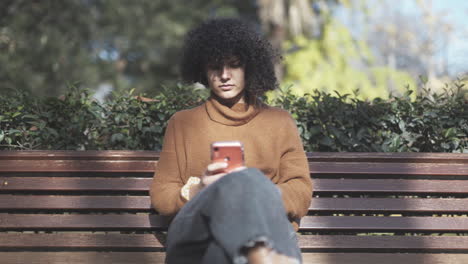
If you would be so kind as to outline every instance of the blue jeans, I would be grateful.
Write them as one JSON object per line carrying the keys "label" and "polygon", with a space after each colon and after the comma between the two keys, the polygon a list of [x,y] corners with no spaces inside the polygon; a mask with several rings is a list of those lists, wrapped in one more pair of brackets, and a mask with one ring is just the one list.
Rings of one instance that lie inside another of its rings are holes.
{"label": "blue jeans", "polygon": [[279,253],[301,260],[301,255],[295,232],[286,215],[279,189],[261,172],[256,169],[246,169],[241,171],[228,174],[213,184],[202,190],[181,209],[172,222],[169,228],[167,244],[166,262],[170,264],[211,263],[247,263],[245,256],[241,252],[242,248],[253,244],[258,241],[264,242]]}

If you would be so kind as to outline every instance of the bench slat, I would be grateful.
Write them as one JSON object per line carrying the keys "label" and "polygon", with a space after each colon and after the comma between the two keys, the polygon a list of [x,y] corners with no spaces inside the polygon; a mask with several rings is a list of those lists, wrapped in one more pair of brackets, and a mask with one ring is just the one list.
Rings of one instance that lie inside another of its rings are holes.
{"label": "bench slat", "polygon": [[368,212],[383,213],[406,213],[410,212],[417,213],[464,213],[468,212],[468,199],[444,199],[422,198],[313,198],[309,210],[313,212],[360,212],[364,213]]}
{"label": "bench slat", "polygon": [[377,163],[349,162],[336,162],[332,163],[328,162],[309,162],[309,168],[312,175],[317,174],[349,174],[382,175],[437,175],[441,176],[448,175],[455,175],[464,176],[468,175],[468,164],[435,163]]}
{"label": "bench slat", "polygon": [[[413,194],[468,194],[468,180],[418,180],[396,179],[327,179],[319,178],[314,180],[314,194],[327,193],[370,193]],[[65,192],[76,191],[97,191],[110,192],[136,191],[147,192],[152,180],[151,178],[130,177],[128,178],[74,177],[0,177],[0,191],[39,191],[43,192],[52,191],[54,192],[59,191]]]}
{"label": "bench slat", "polygon": [[103,234],[81,233],[62,233],[48,234],[42,233],[38,234],[20,233],[8,233],[0,235],[0,250],[30,250],[34,249],[47,250],[55,250],[60,249],[64,250],[72,248],[76,250],[160,250],[164,249],[165,237],[159,238],[152,234]]}
{"label": "bench slat", "polygon": [[[35,249],[48,250],[68,249],[72,248],[76,250],[163,250],[166,236],[156,236],[152,234],[118,234],[114,233],[106,234],[76,233],[35,234],[21,233],[8,233],[0,235],[0,250],[31,250]],[[337,235],[298,235],[299,247],[306,251],[311,250],[331,250],[335,251],[346,250],[364,251],[387,250],[406,252],[425,249],[436,251],[440,250],[451,251],[464,251],[468,250],[468,236],[359,236]]]}
{"label": "bench slat", "polygon": [[[317,212],[367,212],[386,213],[407,212],[426,213],[424,212],[441,213],[468,213],[468,199],[456,199],[404,198],[314,198],[309,208],[312,213]],[[0,210],[9,210],[13,211],[24,210],[87,210],[114,211],[118,210],[133,211],[148,211],[152,210],[149,196],[88,196],[84,195],[74,196],[69,195],[65,196],[33,195],[0,195]]]}
{"label": "bench slat", "polygon": [[417,152],[401,152],[397,153],[383,152],[308,152],[307,155],[309,161],[345,162],[356,162],[369,163],[373,162],[396,163],[461,163],[468,164],[468,155],[461,153],[439,153]]}
{"label": "bench slat", "polygon": [[160,215],[140,214],[106,214],[102,215],[88,214],[10,214],[0,213],[0,230],[87,230],[133,230],[135,231],[167,229],[171,218]]}
{"label": "bench slat", "polygon": [[103,191],[107,192],[112,191],[140,191],[148,192],[152,179],[150,178],[140,178],[136,177],[128,178],[117,178],[73,177],[0,177],[0,191],[41,191],[45,192],[50,191],[60,191],[64,192],[75,191]]}
{"label": "bench slat", "polygon": [[377,232],[464,232],[468,231],[468,217],[384,217],[362,216],[341,216],[337,217],[329,216],[311,216],[302,218],[301,222],[300,229],[304,231],[326,230],[331,231],[349,231],[356,232],[360,231]]}
{"label": "bench slat", "polygon": [[391,250],[403,252],[404,251],[408,252],[416,250],[422,250],[426,249],[431,250],[460,251],[464,251],[468,250],[468,236],[361,236],[339,235],[300,235],[299,238],[300,247],[306,250],[356,250],[354,251],[367,250],[371,251],[378,250],[380,251]]}
{"label": "bench slat", "polygon": [[90,263],[109,264],[127,264],[131,263],[146,264],[163,264],[165,259],[165,252],[76,252],[70,251],[68,252],[0,252],[0,259],[2,260],[2,264],[41,264],[45,263],[62,264],[86,264]]}
{"label": "bench slat", "polygon": [[0,160],[0,171],[5,172],[154,172],[157,161],[133,160]]}
{"label": "bench slat", "polygon": [[[26,263],[31,264],[56,263],[78,264],[89,263],[112,264],[126,264],[130,263],[153,264],[164,264],[165,253],[161,252],[76,252],[70,251],[68,252],[0,252],[0,258],[3,264],[22,264]],[[382,264],[409,263],[440,264],[446,263],[455,264],[464,264],[468,263],[468,254],[448,254],[414,253],[404,253],[400,254],[396,253],[391,254],[387,253],[318,253],[302,252],[303,264],[329,263],[332,264],[344,263],[349,264],[373,264],[377,263]]]}
{"label": "bench slat", "polygon": [[15,151],[0,151],[0,160],[49,160],[157,160],[161,153],[154,151],[145,151],[123,150],[112,150],[98,151],[94,150],[78,151],[56,150],[45,150]]}
{"label": "bench slat", "polygon": [[464,264],[468,263],[468,254],[438,254],[416,253],[405,253],[401,254],[397,253],[302,253],[303,261],[304,264],[374,264],[397,264],[395,263],[414,264]]}
{"label": "bench slat", "polygon": [[83,210],[97,210],[101,211],[122,210],[131,210],[148,211],[152,208],[149,196],[90,196],[84,195],[74,196],[68,195],[64,196],[46,195],[0,195],[0,210]]}
{"label": "bench slat", "polygon": [[426,194],[468,194],[468,180],[418,180],[396,179],[313,179],[314,185],[314,192],[347,193],[366,193],[417,194],[421,193]]}
{"label": "bench slat", "polygon": [[[118,231],[121,230],[137,230],[144,231],[166,229],[169,222],[169,218],[158,215],[138,214],[106,214],[102,215],[84,214],[10,214],[0,213],[0,230],[9,230],[13,231],[18,229],[25,230],[110,230]],[[361,216],[307,216],[302,219],[300,227],[301,231],[341,231],[364,232],[468,232],[468,217],[383,217]]]}

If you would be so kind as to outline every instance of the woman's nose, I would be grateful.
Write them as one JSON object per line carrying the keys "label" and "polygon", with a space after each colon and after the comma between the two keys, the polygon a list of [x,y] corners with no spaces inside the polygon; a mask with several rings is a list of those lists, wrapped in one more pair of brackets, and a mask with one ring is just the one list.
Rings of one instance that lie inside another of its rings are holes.
{"label": "woman's nose", "polygon": [[226,80],[231,78],[231,73],[229,67],[225,66],[221,69],[221,79]]}

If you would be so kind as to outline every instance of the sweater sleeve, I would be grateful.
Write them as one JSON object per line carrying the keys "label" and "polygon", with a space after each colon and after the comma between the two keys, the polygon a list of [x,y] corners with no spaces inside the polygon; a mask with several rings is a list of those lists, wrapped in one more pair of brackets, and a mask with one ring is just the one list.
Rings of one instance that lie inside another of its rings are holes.
{"label": "sweater sleeve", "polygon": [[284,122],[284,128],[280,142],[282,154],[280,161],[280,165],[279,172],[280,178],[277,184],[281,191],[285,208],[289,218],[297,223],[300,219],[307,214],[312,197],[312,190],[313,188],[309,170],[307,158],[303,148],[302,142],[293,118],[288,115],[288,121]]}
{"label": "sweater sleeve", "polygon": [[163,144],[163,146],[150,189],[150,194],[152,206],[160,213],[164,215],[175,215],[182,207],[185,203],[185,200],[180,196],[180,191],[184,184],[181,175],[180,165],[179,163],[176,146],[177,137],[176,133],[175,124],[176,114],[169,121],[165,133]]}

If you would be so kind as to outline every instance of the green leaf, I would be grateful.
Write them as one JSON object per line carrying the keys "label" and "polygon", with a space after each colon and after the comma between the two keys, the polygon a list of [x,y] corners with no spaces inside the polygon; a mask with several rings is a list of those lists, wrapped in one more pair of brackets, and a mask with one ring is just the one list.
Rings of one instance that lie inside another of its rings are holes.
{"label": "green leaf", "polygon": [[304,128],[301,126],[299,126],[298,129],[299,134],[302,135],[304,131]]}
{"label": "green leaf", "polygon": [[327,137],[323,137],[325,138],[320,139],[319,143],[322,145],[327,146],[331,146],[335,143],[334,142],[331,138]]}
{"label": "green leaf", "polygon": [[442,143],[441,146],[441,147],[447,150],[450,149],[450,145],[446,143]]}
{"label": "green leaf", "polygon": [[391,143],[390,148],[391,146],[391,151],[393,152],[398,150],[401,144],[401,140],[400,136],[396,135],[392,140]]}
{"label": "green leaf", "polygon": [[160,121],[161,119],[161,121],[164,120],[165,120],[165,115],[161,113],[158,113],[157,115]]}
{"label": "green leaf", "polygon": [[23,115],[23,119],[28,118],[32,119],[36,119],[40,118],[36,115],[26,114],[27,115]]}
{"label": "green leaf", "polygon": [[453,127],[448,129],[447,129],[444,134],[445,138],[450,138],[456,136],[457,132],[455,128]]}
{"label": "green leaf", "polygon": [[119,141],[123,141],[124,137],[124,135],[120,133],[115,133],[117,134],[113,134],[111,137],[111,142],[114,143]]}
{"label": "green leaf", "polygon": [[142,119],[138,119],[137,123],[137,127],[140,132],[142,129]]}
{"label": "green leaf", "polygon": [[313,126],[309,128],[309,132],[311,137],[312,137],[320,133],[321,131],[321,127],[319,126]]}
{"label": "green leaf", "polygon": [[15,129],[9,129],[11,130],[7,130],[8,134],[13,135],[11,134],[16,134],[21,133],[21,130]]}
{"label": "green leaf", "polygon": [[47,127],[47,133],[51,134],[55,137],[59,137],[59,136],[58,132],[54,129],[49,127],[48,129]]}
{"label": "green leaf", "polygon": [[400,120],[398,124],[399,127],[402,132],[406,132],[406,123],[402,120]]}

